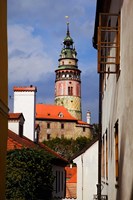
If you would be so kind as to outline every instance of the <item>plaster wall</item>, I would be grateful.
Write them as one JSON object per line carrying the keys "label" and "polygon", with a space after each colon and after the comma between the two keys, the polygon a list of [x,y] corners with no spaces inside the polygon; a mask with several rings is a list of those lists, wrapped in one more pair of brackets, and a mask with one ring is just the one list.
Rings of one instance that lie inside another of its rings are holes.
{"label": "plaster wall", "polygon": [[73,162],[77,164],[77,199],[80,200],[84,200],[93,199],[93,195],[96,194],[97,190],[96,186],[98,179],[98,141],[96,142],[82,154],[73,160]]}
{"label": "plaster wall", "polygon": [[8,129],[19,135],[19,121],[9,121],[8,124]]}
{"label": "plaster wall", "polygon": [[21,92],[17,91],[15,92],[14,93],[14,113],[21,112],[23,113],[25,119],[24,128],[24,136],[25,136],[32,140],[33,142],[35,138],[35,110],[36,96],[35,92],[29,91],[23,91]]}
{"label": "plaster wall", "polygon": [[[47,140],[47,135],[50,134],[50,138],[55,138],[57,137],[62,138],[60,137],[71,138],[76,139],[78,137],[82,136],[91,137],[91,132],[90,127],[86,126],[85,128],[85,132],[83,132],[83,126],[80,125],[78,128],[77,125],[75,122],[68,122],[52,121],[36,120],[36,123],[40,125],[40,129],[39,140],[40,142],[44,140],[44,139]],[[47,123],[50,123],[50,127],[48,130],[47,126]],[[64,129],[61,129],[61,124],[63,123],[64,125]]]}
{"label": "plaster wall", "polygon": [[[81,90],[79,81],[73,80],[62,80],[64,81],[60,80],[62,81],[57,81],[55,85],[56,91],[56,95],[55,93],[56,98],[58,96],[64,96],[62,95],[67,96],[65,95],[71,96],[76,96],[80,97],[81,95]],[[73,88],[72,93],[72,95],[69,94],[68,91],[68,87],[72,87]]]}
{"label": "plaster wall", "polygon": [[[133,199],[133,169],[132,171],[133,161],[132,157],[133,151],[133,142],[132,144],[133,136],[132,132],[133,128],[133,114],[132,116],[133,110],[133,58],[132,54],[133,50],[133,26],[130,20],[133,18],[133,14],[132,10],[133,6],[133,0],[126,0],[120,1],[112,0],[110,10],[111,13],[117,13],[120,11],[121,18],[120,33],[120,74],[118,78],[116,74],[110,74],[108,78],[106,76],[106,87],[103,93],[102,106],[102,135],[104,135],[106,131],[108,135],[108,176],[108,180],[106,176],[102,179],[104,187],[101,194],[107,194],[109,200],[116,200],[114,199],[121,200],[129,200]],[[115,176],[115,156],[114,131],[114,126],[117,120],[119,124],[119,174],[118,181],[116,181]]]}

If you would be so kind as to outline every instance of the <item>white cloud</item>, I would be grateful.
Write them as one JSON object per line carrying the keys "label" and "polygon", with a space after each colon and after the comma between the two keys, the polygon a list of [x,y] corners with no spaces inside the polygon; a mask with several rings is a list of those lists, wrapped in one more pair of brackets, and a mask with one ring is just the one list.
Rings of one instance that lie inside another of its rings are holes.
{"label": "white cloud", "polygon": [[8,31],[9,51],[8,49],[9,55],[9,82],[13,82],[20,81],[22,82],[27,81],[31,81],[35,82],[39,80],[43,75],[54,71],[53,67],[54,65],[51,54],[49,57],[45,51],[45,49],[44,42],[40,36],[34,35],[34,29],[35,28],[22,25],[18,25],[14,24],[16,25],[11,25],[8,27]]}

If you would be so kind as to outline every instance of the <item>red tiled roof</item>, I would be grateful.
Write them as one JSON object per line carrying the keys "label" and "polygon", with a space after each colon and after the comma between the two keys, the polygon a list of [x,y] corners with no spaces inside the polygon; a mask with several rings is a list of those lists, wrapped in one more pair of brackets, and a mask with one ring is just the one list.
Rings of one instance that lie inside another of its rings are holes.
{"label": "red tiled roof", "polygon": [[8,137],[7,144],[7,150],[20,149],[23,147],[23,146],[14,140],[12,138]]}
{"label": "red tiled roof", "polygon": [[[16,120],[20,119],[21,115],[22,116],[24,115],[21,113],[9,113],[8,115],[8,119],[11,120],[11,119],[15,120],[16,118]],[[23,116],[23,118],[24,118],[24,117]]]}
{"label": "red tiled roof", "polygon": [[67,182],[72,183],[77,183],[77,167],[71,167],[73,168],[69,167],[65,167],[66,172],[66,176]]}
{"label": "red tiled roof", "polygon": [[90,125],[88,123],[80,120],[78,120],[78,124],[86,125]]}
{"label": "red tiled roof", "polygon": [[66,120],[77,121],[77,119],[72,116],[71,115],[64,106],[51,105],[47,104],[37,104],[36,107],[36,119],[51,119]]}
{"label": "red tiled roof", "polygon": [[7,146],[7,150],[16,149],[20,149],[24,147],[27,148],[39,148],[43,149],[53,155],[57,158],[65,162],[65,163],[69,162],[57,153],[45,145],[41,143],[36,144],[36,143],[33,142],[27,138],[23,136],[24,137],[21,137],[15,133],[10,130],[8,130],[8,137]]}
{"label": "red tiled roof", "polygon": [[36,87],[31,85],[31,86],[28,87],[26,86],[19,87],[15,86],[13,88],[14,91],[35,91],[36,93],[37,89]]}
{"label": "red tiled roof", "polygon": [[[7,146],[7,150],[20,148],[26,147],[24,148],[34,148],[35,146],[35,145],[32,141],[25,137],[21,137],[15,133],[10,130],[8,130],[8,139]],[[13,147],[14,144],[14,148]]]}
{"label": "red tiled roof", "polygon": [[69,183],[77,183],[77,171],[76,173],[72,175],[72,177],[66,182]]}
{"label": "red tiled roof", "polygon": [[66,173],[66,198],[71,199],[71,198],[75,198],[77,197],[77,193],[76,195],[77,191],[77,167],[71,167],[73,168],[69,167],[65,167]]}

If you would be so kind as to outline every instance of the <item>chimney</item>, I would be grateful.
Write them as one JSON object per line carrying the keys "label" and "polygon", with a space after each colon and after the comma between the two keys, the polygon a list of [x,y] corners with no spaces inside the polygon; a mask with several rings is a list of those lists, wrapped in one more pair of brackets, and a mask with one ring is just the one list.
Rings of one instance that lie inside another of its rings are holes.
{"label": "chimney", "polygon": [[89,111],[87,111],[87,123],[90,124],[91,124],[91,112]]}
{"label": "chimney", "polygon": [[37,88],[31,85],[28,87],[14,87],[14,113],[20,112],[23,113],[25,120],[24,126],[23,135],[33,141],[35,141],[35,112],[36,100],[36,96]]}

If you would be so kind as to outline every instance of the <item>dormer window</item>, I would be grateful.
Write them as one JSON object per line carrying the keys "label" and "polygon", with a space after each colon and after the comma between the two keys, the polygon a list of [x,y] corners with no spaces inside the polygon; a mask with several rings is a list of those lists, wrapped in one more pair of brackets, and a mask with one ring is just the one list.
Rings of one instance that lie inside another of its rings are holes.
{"label": "dormer window", "polygon": [[60,117],[64,117],[64,116],[62,112],[61,112],[57,115]]}

